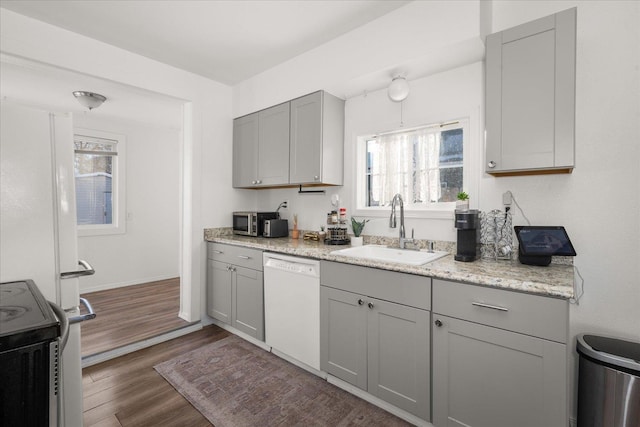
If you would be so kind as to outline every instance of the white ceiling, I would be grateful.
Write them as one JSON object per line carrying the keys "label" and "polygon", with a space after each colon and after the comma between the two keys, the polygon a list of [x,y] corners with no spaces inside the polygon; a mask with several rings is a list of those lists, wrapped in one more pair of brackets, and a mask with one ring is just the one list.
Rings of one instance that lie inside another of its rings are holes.
{"label": "white ceiling", "polygon": [[212,79],[225,84],[233,85],[316,47],[409,3],[401,0],[309,0],[179,1],[175,0],[157,1],[106,1],[66,1],[54,0],[9,1],[1,0],[0,6],[13,11],[159,61]]}

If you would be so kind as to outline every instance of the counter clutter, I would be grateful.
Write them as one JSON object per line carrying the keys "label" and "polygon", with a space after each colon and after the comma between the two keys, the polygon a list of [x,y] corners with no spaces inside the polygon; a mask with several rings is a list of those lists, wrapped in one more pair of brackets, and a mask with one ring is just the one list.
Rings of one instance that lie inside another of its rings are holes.
{"label": "counter clutter", "polygon": [[527,266],[520,264],[517,260],[505,261],[493,261],[481,259],[474,262],[458,262],[450,255],[422,266],[411,266],[330,255],[335,248],[315,241],[286,238],[269,239],[231,235],[220,229],[205,229],[204,234],[205,241],[222,243],[284,254],[357,265],[442,279],[462,282],[564,299],[574,298],[574,271],[572,266],[553,264],[547,267]]}

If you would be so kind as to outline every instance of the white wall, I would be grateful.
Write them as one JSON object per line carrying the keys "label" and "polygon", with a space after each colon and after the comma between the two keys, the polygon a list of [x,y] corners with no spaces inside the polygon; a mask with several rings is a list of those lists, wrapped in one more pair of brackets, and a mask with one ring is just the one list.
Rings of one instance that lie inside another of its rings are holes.
{"label": "white wall", "polygon": [[[576,128],[576,168],[572,174],[497,178],[478,172],[477,177],[480,182],[478,208],[485,210],[501,207],[502,192],[511,190],[531,222],[543,225],[565,225],[578,253],[575,262],[585,280],[584,293],[579,305],[572,305],[570,314],[571,384],[576,387],[576,370],[575,335],[584,332],[603,334],[640,341],[640,226],[637,220],[640,213],[640,64],[640,3],[623,1],[495,1],[489,11],[493,32],[501,30],[578,5],[577,36]],[[359,46],[349,37],[331,42],[335,56],[319,48],[240,85],[240,89],[251,88],[252,98],[248,99],[242,91],[234,88],[234,112],[247,112],[254,107],[265,107],[284,100],[277,93],[296,96],[309,89],[328,89],[337,85],[333,68],[337,57],[347,79],[352,78],[350,70],[365,71],[344,56],[345,51],[353,52],[358,63],[358,47],[366,48],[367,40],[363,38]],[[283,199],[290,198],[291,210],[299,214],[302,226],[317,229],[329,207],[329,194],[339,193],[343,200],[350,200],[353,188],[349,177],[341,189],[328,189],[327,196],[298,196],[292,189],[258,193],[259,208],[273,208]],[[390,121],[398,116],[384,105],[382,94],[369,94],[380,103],[370,103],[356,97],[347,101],[345,159],[351,159],[353,133],[366,118],[388,113]],[[439,97],[416,88],[429,85],[432,80],[453,78],[459,69],[417,81],[408,76],[412,89],[409,99],[417,108],[438,105]],[[470,74],[474,87],[459,100],[461,105],[472,105],[483,90],[483,83]],[[304,85],[282,81],[277,76],[293,77],[302,63],[314,64],[314,70],[305,72]],[[440,225],[435,221],[423,220],[415,231],[429,236]],[[380,48],[375,58],[386,65],[386,58],[395,58],[394,53]],[[482,171],[484,159],[481,153],[472,161]],[[524,220],[516,208],[514,224],[523,224]],[[372,225],[365,232],[384,231],[384,226]],[[353,165],[347,160],[345,167],[346,177],[350,176]],[[393,37],[392,28],[381,26],[385,36]],[[301,93],[290,93],[292,85]],[[376,64],[366,63],[373,72]]]}
{"label": "white wall", "polygon": [[96,275],[83,278],[80,282],[80,293],[175,277],[180,275],[179,261],[180,201],[180,130],[162,126],[129,121],[100,119],[88,114],[74,115],[74,126],[89,129],[121,134],[126,137],[126,232],[122,234],[78,237],[78,254],[80,258],[88,260],[96,270]]}
{"label": "white wall", "polygon": [[247,197],[245,193],[231,189],[230,165],[217,166],[221,160],[230,162],[232,132],[231,95],[230,87],[97,41],[3,9],[0,15],[0,50],[4,53],[37,61],[54,66],[185,100],[181,150],[182,198],[180,218],[182,228],[180,236],[181,264],[180,270],[183,286],[181,297],[181,315],[188,320],[198,320],[205,307],[205,244],[203,240],[203,227],[229,226],[229,209],[221,207],[242,204]]}

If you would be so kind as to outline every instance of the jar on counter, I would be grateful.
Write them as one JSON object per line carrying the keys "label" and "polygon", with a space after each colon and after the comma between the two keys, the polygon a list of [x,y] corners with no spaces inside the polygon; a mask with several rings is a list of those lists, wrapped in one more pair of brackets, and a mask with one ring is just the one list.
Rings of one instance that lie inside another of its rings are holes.
{"label": "jar on counter", "polygon": [[346,222],[346,208],[340,208],[339,216],[339,220],[341,224],[347,223]]}

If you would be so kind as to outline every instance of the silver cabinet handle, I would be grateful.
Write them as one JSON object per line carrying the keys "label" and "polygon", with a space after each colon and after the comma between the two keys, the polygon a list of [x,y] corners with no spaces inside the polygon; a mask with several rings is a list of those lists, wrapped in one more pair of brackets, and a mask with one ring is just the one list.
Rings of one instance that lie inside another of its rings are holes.
{"label": "silver cabinet handle", "polygon": [[316,181],[319,180],[319,176],[315,175],[317,176],[314,176],[314,180]]}
{"label": "silver cabinet handle", "polygon": [[212,250],[213,253],[218,254],[223,254],[223,251],[216,250]]}
{"label": "silver cabinet handle", "polygon": [[70,324],[74,324],[93,319],[96,317],[96,313],[87,299],[81,297],[79,299],[81,304],[84,305],[88,312],[89,313],[71,317],[68,319]]}
{"label": "silver cabinet handle", "polygon": [[84,269],[73,271],[60,273],[60,279],[66,279],[75,278],[83,276],[87,276],[95,274],[94,268],[87,262],[83,260],[79,260],[77,265],[81,265]]}
{"label": "silver cabinet handle", "polygon": [[479,302],[472,302],[473,307],[474,306],[491,309],[500,311],[504,312],[508,312],[509,311],[508,308],[483,303]]}
{"label": "silver cabinet handle", "polygon": [[237,257],[239,258],[248,260],[252,258],[251,257],[242,255],[238,255]]}
{"label": "silver cabinet handle", "polygon": [[488,167],[493,169],[494,168],[497,166],[496,162],[492,161],[489,161],[488,163]]}

